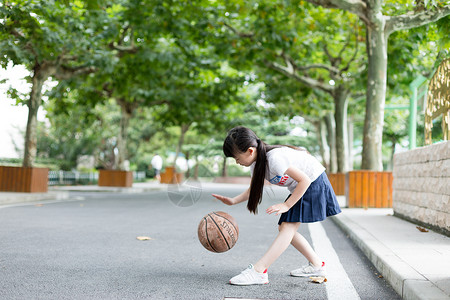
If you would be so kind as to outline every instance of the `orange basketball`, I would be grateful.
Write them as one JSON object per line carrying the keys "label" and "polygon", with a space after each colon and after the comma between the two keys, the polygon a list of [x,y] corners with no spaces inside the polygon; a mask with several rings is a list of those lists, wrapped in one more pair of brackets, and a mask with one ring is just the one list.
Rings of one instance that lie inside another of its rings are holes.
{"label": "orange basketball", "polygon": [[234,218],[225,212],[218,211],[216,212],[212,212],[204,216],[200,222],[198,228],[198,237],[201,244],[209,251],[219,253],[230,250],[236,243],[238,239],[239,231],[238,226]]}

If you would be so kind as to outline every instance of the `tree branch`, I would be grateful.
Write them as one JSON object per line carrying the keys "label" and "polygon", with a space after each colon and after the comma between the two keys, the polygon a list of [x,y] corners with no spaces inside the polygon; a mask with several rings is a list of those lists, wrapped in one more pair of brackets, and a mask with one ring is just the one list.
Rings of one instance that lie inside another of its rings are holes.
{"label": "tree branch", "polygon": [[302,71],[315,68],[320,68],[330,71],[328,72],[332,72],[339,73],[339,69],[335,68],[335,67],[322,64],[314,64],[310,65],[302,67],[298,67],[297,69]]}
{"label": "tree branch", "polygon": [[355,59],[358,52],[358,32],[356,27],[355,30],[355,50],[351,58],[348,62],[346,66],[340,71],[343,72],[344,72],[348,70],[350,66],[350,65]]}
{"label": "tree branch", "polygon": [[155,105],[155,106],[164,104],[168,104],[171,102],[168,100],[160,100],[156,101],[151,101],[150,103],[151,105]]}
{"label": "tree branch", "polygon": [[224,26],[228,28],[234,33],[240,37],[244,38],[248,38],[252,39],[254,36],[254,34],[252,33],[247,33],[241,32],[236,29],[230,25],[226,23],[224,23]]}
{"label": "tree branch", "polygon": [[122,46],[113,42],[112,41],[109,45],[110,49],[120,51],[118,52],[125,53],[133,53],[131,54],[137,53],[138,49],[138,47],[134,45],[128,46]]}
{"label": "tree branch", "polygon": [[60,80],[66,80],[79,75],[92,73],[96,71],[96,68],[92,66],[88,66],[74,67],[75,68],[64,66],[59,66],[52,75],[53,76],[57,79]]}
{"label": "tree branch", "polygon": [[361,0],[305,0],[310,3],[328,8],[333,8],[342,9],[350,12],[355,14],[361,18],[368,25],[370,22],[366,14],[367,6],[365,2]]}
{"label": "tree branch", "polygon": [[[38,59],[37,61],[38,56],[37,52],[35,50],[32,45],[31,41],[27,41],[29,42],[26,42],[24,48],[29,50],[34,57],[36,62],[38,63]],[[19,39],[22,40],[26,40],[25,36],[19,32],[14,28],[11,28],[9,32],[14,36]]]}
{"label": "tree branch", "polygon": [[[109,82],[105,82],[102,87],[102,91],[106,92],[107,97],[110,98],[112,97],[114,90],[114,89],[110,87],[110,83]],[[103,96],[102,94],[101,96]]]}
{"label": "tree branch", "polygon": [[121,35],[119,39],[118,45],[121,46],[122,46],[124,40],[127,33],[128,33],[128,29],[131,28],[127,25],[126,27],[125,25],[125,29],[124,27]]}
{"label": "tree branch", "polygon": [[306,66],[298,66],[292,58],[283,52],[280,56],[284,59],[288,67],[291,65],[293,70],[305,71],[310,69],[319,68],[324,69],[330,72],[331,73],[338,73],[341,71],[340,70],[332,66],[327,65],[323,64],[313,64]]}
{"label": "tree branch", "polygon": [[405,14],[397,16],[390,17],[386,15],[386,25],[385,30],[387,34],[400,30],[409,29],[422,26],[436,21],[450,14],[450,4],[445,6],[431,10],[422,11],[418,13],[409,12]]}
{"label": "tree branch", "polygon": [[338,54],[337,59],[339,60],[339,64],[342,60],[342,55],[345,50],[349,45],[351,41],[351,34],[349,34],[349,37],[345,44],[341,49]]}
{"label": "tree branch", "polygon": [[334,63],[336,59],[336,58],[331,55],[327,47],[327,44],[324,44],[323,47],[324,52],[327,56],[329,60],[333,65]]}
{"label": "tree branch", "polygon": [[321,90],[330,94],[332,94],[334,90],[332,86],[325,84],[319,81],[306,76],[301,76],[295,73],[294,69],[293,69],[292,65],[287,67],[282,66],[274,62],[272,62],[265,60],[264,62],[267,67],[278,72],[296,80],[312,88],[317,88]]}
{"label": "tree branch", "polygon": [[16,37],[20,39],[25,39],[25,36],[17,31],[15,28],[11,28],[9,32]]}
{"label": "tree branch", "polygon": [[355,100],[359,100],[364,98],[366,95],[366,93],[364,92],[355,92],[357,93],[353,93],[349,96]]}

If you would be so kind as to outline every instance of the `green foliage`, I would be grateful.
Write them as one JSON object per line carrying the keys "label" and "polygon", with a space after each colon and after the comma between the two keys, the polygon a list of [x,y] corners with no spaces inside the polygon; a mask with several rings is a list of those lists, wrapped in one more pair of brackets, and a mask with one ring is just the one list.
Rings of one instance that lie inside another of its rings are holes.
{"label": "green foliage", "polygon": [[[411,94],[409,87],[410,83],[420,75],[430,79],[437,66],[448,54],[448,49],[441,49],[441,45],[448,43],[449,39],[443,37],[439,29],[443,27],[448,29],[448,25],[441,24],[442,20],[450,20],[448,17],[440,20],[440,21],[406,31],[398,31],[393,33],[390,38],[390,43],[388,49],[388,56],[391,58],[388,65],[388,92],[386,100],[386,104],[409,105]],[[390,147],[392,143],[396,143],[406,148],[408,144],[408,134],[407,129],[408,115],[408,111],[395,111],[385,111],[385,125],[383,131],[383,140],[386,147]],[[417,126],[418,130],[417,135],[417,145],[423,145],[424,132],[423,129],[423,108],[419,107],[418,113]],[[439,136],[438,129],[433,129],[438,131],[435,133]]]}
{"label": "green foliage", "polygon": [[406,13],[412,10],[416,12],[422,11],[426,9],[431,10],[437,7],[442,7],[449,3],[445,0],[383,0],[382,3],[383,14],[388,15],[397,15]]}
{"label": "green foliage", "polygon": [[[39,126],[38,155],[43,158],[58,158],[62,169],[74,168],[79,155],[94,155],[104,165],[111,164],[117,144],[120,114],[114,99],[125,102],[133,117],[128,130],[128,157],[135,168],[144,170],[156,151],[166,157],[169,151],[175,151],[181,125],[191,125],[182,151],[190,157],[213,157],[222,154],[222,142],[227,130],[237,125],[249,126],[269,144],[289,144],[307,147],[310,152],[318,153],[318,145],[313,126],[307,121],[314,121],[333,110],[333,97],[321,88],[312,88],[308,85],[268,67],[268,62],[286,67],[289,60],[299,75],[314,79],[324,86],[332,87],[331,80],[357,94],[363,94],[366,83],[366,54],[363,50],[365,29],[355,15],[339,10],[326,9],[300,1],[246,1],[122,0],[111,2],[103,0],[26,1],[21,0],[0,5],[0,67],[6,67],[9,63],[26,65],[31,74],[35,67],[67,59],[55,76],[60,84],[48,94],[50,100],[45,106],[51,127]],[[388,63],[388,103],[403,104],[409,97],[408,84],[419,74],[429,76],[439,59],[448,55],[450,27],[447,16],[436,23],[412,30],[396,32],[391,35],[388,56],[393,58]],[[410,10],[431,9],[442,6],[444,2],[436,0],[413,1],[407,0],[397,1],[385,0],[383,4],[383,14],[398,15]],[[401,143],[405,138],[405,125],[406,114],[386,114],[385,137],[388,146],[394,141]],[[365,98],[355,94],[349,104],[349,112],[356,119],[355,138],[360,141]],[[63,76],[63,70],[80,68],[94,65],[95,73],[69,78]],[[28,97],[11,88],[8,96],[25,103]],[[338,74],[321,67],[299,69],[311,65],[330,65],[342,71]],[[304,116],[306,121],[300,124],[290,123],[295,116]],[[300,126],[304,135],[294,137],[290,131]]]}
{"label": "green foliage", "polygon": [[71,68],[85,64],[88,57],[95,56],[93,46],[97,39],[95,30],[87,26],[94,24],[96,16],[83,8],[70,3],[61,3],[61,1],[31,1],[17,1],[0,6],[0,17],[3,21],[0,25],[0,65],[5,68],[10,61],[15,65],[19,64],[24,65],[31,71],[35,66],[48,62],[55,62],[70,57],[78,57],[70,63]]}

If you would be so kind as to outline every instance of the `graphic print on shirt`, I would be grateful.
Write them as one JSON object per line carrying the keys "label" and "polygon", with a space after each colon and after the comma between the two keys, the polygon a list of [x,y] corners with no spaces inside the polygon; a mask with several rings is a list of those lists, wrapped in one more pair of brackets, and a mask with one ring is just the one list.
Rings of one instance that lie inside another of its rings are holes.
{"label": "graphic print on shirt", "polygon": [[275,176],[271,179],[269,181],[270,183],[280,185],[284,185],[289,178],[289,176],[287,175],[280,176],[278,175],[276,176]]}

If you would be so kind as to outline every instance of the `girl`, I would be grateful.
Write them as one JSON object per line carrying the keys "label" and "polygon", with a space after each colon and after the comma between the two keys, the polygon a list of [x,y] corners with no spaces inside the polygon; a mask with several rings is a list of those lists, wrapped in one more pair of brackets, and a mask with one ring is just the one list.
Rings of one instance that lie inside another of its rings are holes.
{"label": "girl", "polygon": [[234,205],[248,200],[247,207],[249,211],[256,214],[258,205],[261,203],[265,178],[273,184],[287,187],[291,193],[284,203],[275,204],[266,209],[267,214],[281,215],[278,224],[279,233],[275,240],[262,258],[235,277],[231,278],[230,283],[236,285],[268,284],[268,278],[267,269],[287,248],[291,244],[308,259],[309,264],[298,269],[291,271],[292,276],[306,277],[313,276],[325,276],[325,264],[314,251],[306,239],[297,231],[301,223],[310,223],[324,220],[328,216],[336,215],[341,212],[333,190],[325,173],[325,168],[311,155],[307,151],[287,146],[274,146],[268,145],[261,141],[252,130],[239,126],[229,131],[223,146],[223,150],[226,157],[233,157],[239,165],[250,167],[252,172],[252,181],[249,189],[233,198],[212,194],[219,200],[228,205]]}

